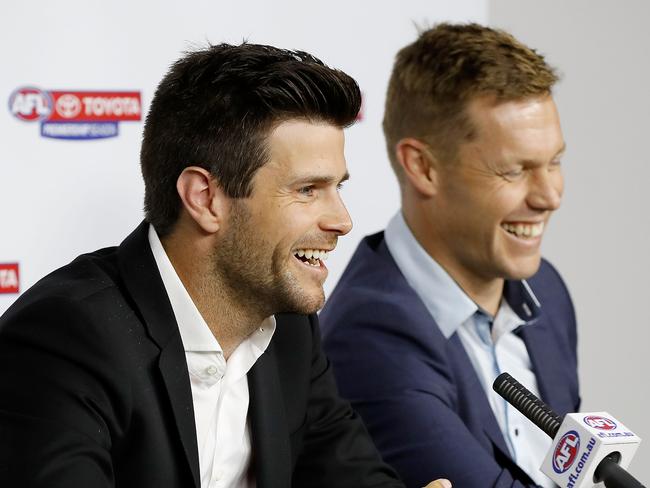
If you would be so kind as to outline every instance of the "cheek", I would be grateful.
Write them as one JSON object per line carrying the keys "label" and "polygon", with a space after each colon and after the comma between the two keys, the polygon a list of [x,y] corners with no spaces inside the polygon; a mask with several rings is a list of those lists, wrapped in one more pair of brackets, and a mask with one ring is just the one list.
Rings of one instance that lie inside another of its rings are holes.
{"label": "cheek", "polygon": [[264,223],[267,234],[277,247],[286,248],[291,248],[301,241],[306,236],[309,234],[309,230],[313,227],[313,219],[309,218],[309,212],[305,209],[301,210],[302,209],[286,209],[278,215],[273,220],[269,219]]}
{"label": "cheek", "polygon": [[493,192],[495,193],[486,194],[484,198],[474,203],[474,211],[471,217],[475,227],[482,229],[485,234],[494,232],[494,228],[510,214],[517,211],[521,206],[521,197],[517,194],[501,192]]}
{"label": "cheek", "polygon": [[257,210],[251,217],[251,221],[249,225],[258,231],[260,236],[268,239],[280,233],[280,231],[286,224],[286,210],[274,203],[268,203]]}
{"label": "cheek", "polygon": [[501,222],[513,219],[517,220],[522,217],[522,213],[526,214],[528,207],[527,201],[530,191],[524,180],[519,183],[511,183],[505,187],[485,203],[494,209],[493,216]]}

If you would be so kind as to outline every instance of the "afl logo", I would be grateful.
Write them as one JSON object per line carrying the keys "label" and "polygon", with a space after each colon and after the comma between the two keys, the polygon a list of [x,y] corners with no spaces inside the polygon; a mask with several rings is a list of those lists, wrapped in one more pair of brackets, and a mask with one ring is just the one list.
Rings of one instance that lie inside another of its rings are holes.
{"label": "afl logo", "polygon": [[562,436],[555,448],[552,459],[553,470],[559,474],[566,472],[572,465],[577,457],[580,446],[580,439],[578,433],[575,431],[569,431]]}
{"label": "afl logo", "polygon": [[21,87],[13,92],[9,99],[9,109],[12,115],[19,119],[26,121],[33,121],[45,119],[52,113],[52,100],[48,93],[37,88],[27,87]]}
{"label": "afl logo", "polygon": [[617,424],[612,420],[608,418],[599,416],[587,416],[582,420],[588,425],[593,428],[606,431],[613,430],[617,428]]}

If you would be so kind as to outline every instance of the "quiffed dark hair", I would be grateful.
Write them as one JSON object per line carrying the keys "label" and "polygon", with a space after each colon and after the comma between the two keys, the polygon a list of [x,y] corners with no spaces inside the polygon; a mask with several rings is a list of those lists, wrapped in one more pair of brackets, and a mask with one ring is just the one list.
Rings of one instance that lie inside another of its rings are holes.
{"label": "quiffed dark hair", "polygon": [[169,233],[178,219],[181,202],[176,189],[176,182],[183,169],[189,166],[199,166],[209,171],[229,197],[244,198],[251,195],[251,181],[256,171],[268,161],[267,139],[272,129],[280,123],[295,118],[328,123],[343,128],[353,123],[360,109],[361,95],[357,83],[345,73],[328,67],[318,59],[305,52],[279,49],[271,46],[244,43],[240,45],[219,44],[187,54],[174,64],[158,86],[146,120],[141,151],[141,167],[145,185],[145,217],[162,237]]}

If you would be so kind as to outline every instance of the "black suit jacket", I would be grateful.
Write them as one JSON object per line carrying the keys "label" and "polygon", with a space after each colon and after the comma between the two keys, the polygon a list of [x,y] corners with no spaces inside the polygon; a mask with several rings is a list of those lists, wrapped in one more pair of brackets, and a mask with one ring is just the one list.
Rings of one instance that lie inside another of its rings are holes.
{"label": "black suit jacket", "polygon": [[[147,227],[144,223],[119,246],[84,255],[46,277],[29,290],[0,318],[0,487],[92,488],[117,487],[187,488],[199,486],[199,466],[191,390],[183,346],[175,318],[147,240]],[[277,315],[277,328],[270,345],[248,375],[250,394],[249,416],[253,449],[253,467],[259,488],[402,486],[391,469],[382,464],[357,415],[337,395],[329,364],[321,350],[316,316]]]}

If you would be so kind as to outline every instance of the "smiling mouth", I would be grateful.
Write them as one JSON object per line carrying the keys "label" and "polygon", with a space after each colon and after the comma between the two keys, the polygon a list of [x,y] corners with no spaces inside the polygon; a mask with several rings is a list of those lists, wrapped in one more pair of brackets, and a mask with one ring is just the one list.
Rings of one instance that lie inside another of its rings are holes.
{"label": "smiling mouth", "polygon": [[315,267],[319,267],[324,266],[323,261],[327,260],[330,251],[315,249],[298,249],[293,255],[300,261],[308,265]]}
{"label": "smiling mouth", "polygon": [[544,222],[539,222],[537,223],[502,223],[501,226],[505,231],[519,238],[526,239],[531,239],[536,238],[542,235],[544,228]]}

